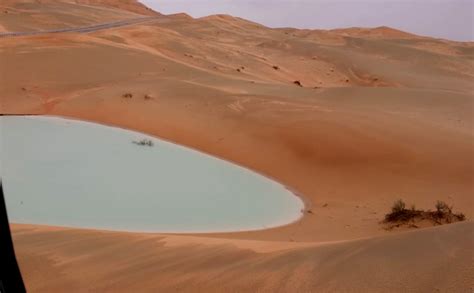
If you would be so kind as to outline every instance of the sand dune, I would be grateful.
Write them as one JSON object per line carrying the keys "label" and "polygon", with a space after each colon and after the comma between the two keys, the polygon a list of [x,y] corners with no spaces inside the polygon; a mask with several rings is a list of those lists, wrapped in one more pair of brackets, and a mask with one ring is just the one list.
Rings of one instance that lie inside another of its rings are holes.
{"label": "sand dune", "polygon": [[156,292],[157,288],[164,292],[385,292],[467,292],[472,289],[473,283],[472,249],[473,223],[469,222],[382,237],[336,243],[313,244],[305,245],[237,240],[216,242],[204,237],[196,238],[185,236],[147,235],[47,228],[14,225],[14,240],[20,265],[30,292],[61,292],[65,291],[120,292],[134,291],[147,292]]}
{"label": "sand dune", "polygon": [[[85,274],[96,280],[89,285],[96,291],[133,289],[140,284],[146,289],[157,288],[190,291],[195,287],[202,291],[262,290],[267,291],[368,291],[470,291],[472,276],[472,222],[398,234],[384,229],[380,222],[394,200],[401,198],[423,209],[432,208],[436,200],[444,200],[471,219],[474,215],[473,200],[474,148],[472,110],[474,83],[474,44],[420,37],[388,28],[331,30],[272,29],[239,18],[223,15],[194,19],[185,14],[161,16],[155,22],[90,33],[0,39],[1,112],[51,114],[77,118],[143,131],[235,162],[272,177],[303,195],[311,211],[298,223],[278,228],[252,232],[173,237],[174,243],[183,243],[186,248],[156,244],[168,236],[113,233],[39,227],[15,226],[14,236],[23,272],[33,291],[60,291],[88,286],[76,277]],[[68,26],[100,20],[134,17],[143,12],[141,6],[93,3],[81,4],[55,2],[1,5],[14,12],[0,15],[0,26],[10,31],[55,26]],[[50,271],[65,277],[48,283]],[[133,93],[134,99],[123,100],[123,93]],[[63,5],[61,12],[53,11],[51,5]],[[49,269],[38,272],[39,265],[45,263]],[[145,93],[154,97],[150,100],[143,99]]]}
{"label": "sand dune", "polygon": [[[68,1],[47,0],[37,1],[12,1],[8,0],[0,2],[0,22],[6,31],[21,32],[65,28],[83,26],[134,18],[145,15],[159,15],[143,6],[137,6],[135,1],[121,1],[119,6],[116,1],[90,1],[86,0]],[[123,8],[117,10],[117,6]]]}
{"label": "sand dune", "polygon": [[356,37],[371,38],[396,39],[411,39],[422,38],[410,33],[388,27],[382,26],[383,27],[369,28],[361,28],[357,27],[341,29],[334,29],[330,31],[332,32],[346,36]]}

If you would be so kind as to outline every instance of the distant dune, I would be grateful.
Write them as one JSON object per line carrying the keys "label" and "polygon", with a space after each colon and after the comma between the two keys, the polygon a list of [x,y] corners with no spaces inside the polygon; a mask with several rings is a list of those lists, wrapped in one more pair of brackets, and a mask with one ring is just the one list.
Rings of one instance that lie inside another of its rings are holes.
{"label": "distant dune", "polygon": [[358,27],[342,29],[334,29],[330,31],[332,32],[348,36],[356,37],[375,38],[383,38],[388,39],[386,38],[401,39],[413,39],[417,38],[416,35],[399,30],[384,26],[380,27],[372,28],[358,28]]}
{"label": "distant dune", "polygon": [[[327,291],[382,292],[468,292],[473,289],[472,238],[474,158],[473,119],[474,43],[443,40],[414,35],[387,27],[326,30],[272,29],[250,21],[226,15],[218,15],[195,19],[185,14],[164,15],[151,11],[134,1],[20,1],[1,1],[0,31],[29,31],[89,25],[156,14],[154,21],[84,34],[70,33],[0,39],[1,93],[0,112],[50,114],[83,119],[143,131],[235,162],[274,178],[305,197],[308,211],[301,221],[287,226],[254,232],[175,236],[119,233],[14,225],[14,239],[27,285],[34,291],[63,292],[69,288],[86,288],[96,291],[156,290],[203,291],[323,292]],[[433,209],[436,200],[446,201],[467,216],[469,222],[426,229],[386,231],[380,223],[395,200],[400,198],[423,209]],[[165,246],[162,239],[171,239],[177,246]],[[123,93],[133,93],[133,98],[124,100]]]}
{"label": "distant dune", "polygon": [[158,15],[159,13],[149,8],[136,0],[118,0],[120,1],[114,0],[74,0],[75,3],[80,4],[86,4],[90,5],[110,7],[128,11],[143,15]]}
{"label": "distant dune", "polygon": [[[135,13],[142,15],[155,15],[159,14],[159,13],[149,8],[138,1],[134,0],[2,0],[1,6],[9,8],[20,8],[25,6],[34,7],[37,9],[41,9],[41,6],[47,5],[62,4],[72,4],[91,5],[99,8],[97,9],[107,7],[127,11]],[[70,11],[62,11],[66,13]],[[48,14],[47,17],[51,17]],[[85,15],[81,15],[84,17]]]}

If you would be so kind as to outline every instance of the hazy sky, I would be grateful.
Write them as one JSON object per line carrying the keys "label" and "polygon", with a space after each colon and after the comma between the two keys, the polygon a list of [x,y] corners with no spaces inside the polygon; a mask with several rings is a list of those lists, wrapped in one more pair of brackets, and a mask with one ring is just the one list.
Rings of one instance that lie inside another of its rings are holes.
{"label": "hazy sky", "polygon": [[145,4],[160,12],[167,14],[179,12],[185,12],[195,17],[205,16],[211,14],[223,13],[241,17],[258,22],[271,27],[322,28],[324,29],[357,26],[366,27],[373,27],[385,25],[418,34],[457,40],[470,41],[474,40],[474,0],[337,0],[140,0]]}

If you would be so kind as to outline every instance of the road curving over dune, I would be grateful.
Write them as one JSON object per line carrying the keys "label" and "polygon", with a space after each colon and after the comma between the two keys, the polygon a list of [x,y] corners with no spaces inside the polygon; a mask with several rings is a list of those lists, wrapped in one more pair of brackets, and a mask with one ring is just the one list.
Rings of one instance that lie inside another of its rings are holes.
{"label": "road curving over dune", "polygon": [[143,17],[112,22],[79,27],[54,29],[34,31],[20,32],[0,32],[0,38],[11,38],[16,37],[35,36],[39,36],[51,34],[62,33],[89,33],[104,30],[122,27],[139,24],[145,23],[162,19],[162,17],[158,16],[152,17]]}

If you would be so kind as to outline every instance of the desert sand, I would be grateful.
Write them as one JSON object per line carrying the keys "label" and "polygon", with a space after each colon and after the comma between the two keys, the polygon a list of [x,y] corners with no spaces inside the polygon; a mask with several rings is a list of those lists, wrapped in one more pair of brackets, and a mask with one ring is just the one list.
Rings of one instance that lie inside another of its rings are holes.
{"label": "desert sand", "polygon": [[[96,231],[27,225],[13,225],[14,243],[27,287],[33,292],[63,292],[67,289],[101,291],[202,291],[319,292],[323,291],[468,292],[473,288],[474,271],[472,254],[474,173],[473,134],[474,44],[418,36],[386,27],[325,30],[272,29],[240,18],[218,15],[195,19],[185,14],[167,15],[156,14],[132,1],[47,1],[1,1],[0,30],[27,31],[93,24],[155,14],[156,21],[84,34],[70,33],[0,39],[1,113],[58,115],[138,130],[182,144],[253,169],[286,185],[306,200],[307,211],[302,220],[287,226],[254,232],[188,235],[161,235]],[[444,200],[466,215],[469,222],[424,229],[388,231],[379,223],[398,197],[423,209],[432,209],[436,200]],[[123,99],[125,93],[132,93],[133,99]]]}

